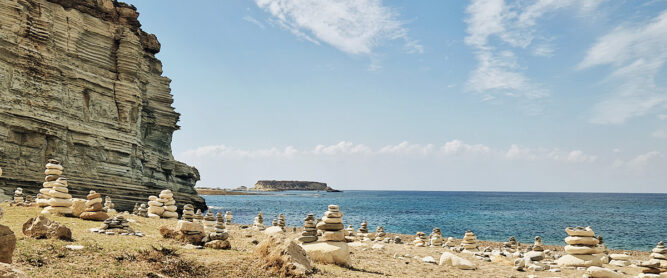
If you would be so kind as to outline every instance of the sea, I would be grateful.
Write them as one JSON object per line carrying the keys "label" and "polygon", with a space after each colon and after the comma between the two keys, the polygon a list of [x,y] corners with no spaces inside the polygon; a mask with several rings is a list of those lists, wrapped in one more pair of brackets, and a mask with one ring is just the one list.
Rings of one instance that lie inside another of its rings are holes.
{"label": "sea", "polygon": [[320,218],[329,204],[337,204],[344,213],[344,226],[352,225],[357,230],[362,221],[366,219],[370,231],[375,231],[376,226],[383,226],[388,233],[414,234],[419,231],[429,234],[434,227],[440,227],[444,237],[461,238],[466,230],[472,230],[480,240],[497,241],[506,241],[513,235],[519,242],[532,243],[535,236],[541,236],[545,244],[564,245],[565,227],[591,226],[597,235],[601,235],[608,248],[615,249],[648,251],[660,241],[667,241],[667,194],[585,193],[490,192],[414,191],[369,191],[350,190],[338,193],[330,192],[294,191],[264,193],[257,195],[213,195],[203,196],[212,211],[232,211],[234,223],[251,224],[259,211],[263,212],[265,225],[269,225],[281,213],[285,214],[287,226],[302,226],[305,216],[311,213]]}

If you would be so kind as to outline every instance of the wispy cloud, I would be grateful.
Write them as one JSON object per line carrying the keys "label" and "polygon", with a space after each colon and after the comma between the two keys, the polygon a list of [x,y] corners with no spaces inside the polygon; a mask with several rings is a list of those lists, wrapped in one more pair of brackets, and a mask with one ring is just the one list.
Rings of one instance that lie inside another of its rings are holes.
{"label": "wispy cloud", "polygon": [[344,52],[351,54],[372,54],[375,47],[386,41],[398,40],[403,42],[408,53],[423,53],[423,47],[418,41],[411,39],[408,35],[408,30],[398,18],[397,12],[386,6],[379,0],[349,0],[331,1],[309,0],[255,0],[258,6],[271,14],[275,23],[291,32],[298,37],[318,44],[324,42]]}
{"label": "wispy cloud", "polygon": [[614,88],[612,95],[595,106],[590,122],[601,124],[621,124],[632,118],[646,115],[650,113],[657,113],[667,111],[667,88],[660,86],[656,83],[656,78],[663,69],[667,58],[667,10],[656,17],[642,24],[629,26],[627,25],[619,26],[609,33],[597,39],[596,43],[588,50],[587,54],[579,65],[579,69],[585,69],[597,66],[609,65],[613,70],[605,82]]}
{"label": "wispy cloud", "polygon": [[250,16],[247,15],[242,18],[242,19],[255,25],[262,29],[265,29],[265,25],[258,20]]}
{"label": "wispy cloud", "polygon": [[[467,84],[468,89],[481,94],[484,99],[492,99],[491,95],[501,95],[531,99],[537,99],[549,96],[550,92],[542,85],[533,81],[527,76],[517,61],[516,52],[527,48],[540,38],[536,36],[538,20],[546,14],[568,7],[578,7],[582,10],[590,10],[595,8],[601,1],[545,0],[524,2],[518,1],[510,3],[503,0],[473,0],[466,10],[467,36],[464,43],[474,48],[478,66],[470,75]],[[554,52],[553,47],[545,43],[540,43],[532,51],[532,55],[550,57]]]}

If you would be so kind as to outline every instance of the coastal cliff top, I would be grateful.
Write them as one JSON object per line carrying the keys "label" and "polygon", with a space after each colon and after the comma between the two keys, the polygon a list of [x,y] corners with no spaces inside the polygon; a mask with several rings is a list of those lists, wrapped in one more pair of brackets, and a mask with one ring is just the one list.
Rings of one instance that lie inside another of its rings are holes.
{"label": "coastal cliff top", "polygon": [[264,191],[284,191],[288,190],[309,191],[319,191],[338,192],[338,191],[328,186],[326,183],[310,181],[289,181],[267,180],[260,180],[249,190]]}

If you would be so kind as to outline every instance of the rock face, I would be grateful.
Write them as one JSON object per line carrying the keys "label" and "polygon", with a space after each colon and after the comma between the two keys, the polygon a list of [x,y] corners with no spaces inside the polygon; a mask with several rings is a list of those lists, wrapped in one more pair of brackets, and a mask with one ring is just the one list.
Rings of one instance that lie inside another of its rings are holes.
{"label": "rock face", "polygon": [[13,232],[9,227],[0,224],[0,263],[5,263],[12,264],[12,256],[15,249],[16,243],[16,237]]}
{"label": "rock face", "polygon": [[171,80],[162,75],[162,63],[153,55],[161,49],[155,36],[141,31],[137,12],[133,6],[110,0],[20,0],[0,2],[0,103],[0,165],[5,175],[0,178],[0,196],[9,196],[17,186],[32,195],[37,193],[43,178],[43,164],[50,158],[59,159],[67,170],[71,194],[82,199],[90,189],[113,198],[119,210],[130,210],[134,203],[147,199],[150,192],[171,188],[178,203],[185,204],[190,203],[201,209],[207,209],[205,201],[197,195],[194,186],[199,179],[198,170],[174,159],[171,152],[172,133],[178,129],[179,116],[171,105],[173,101],[169,85]]}
{"label": "rock face", "polygon": [[333,189],[325,183],[318,182],[304,181],[287,181],[265,180],[259,180],[254,186],[251,190],[260,191],[283,191],[287,190],[310,191],[321,191],[338,192],[338,190]]}

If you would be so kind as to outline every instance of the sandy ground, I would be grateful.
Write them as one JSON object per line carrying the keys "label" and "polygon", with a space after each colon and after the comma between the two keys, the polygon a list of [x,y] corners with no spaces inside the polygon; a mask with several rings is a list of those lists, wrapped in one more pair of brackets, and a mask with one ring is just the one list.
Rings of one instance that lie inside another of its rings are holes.
{"label": "sandy ground", "polygon": [[[21,231],[21,226],[28,218],[39,215],[40,208],[10,207],[6,203],[0,205],[6,212],[0,224],[9,226],[16,234],[18,241],[13,257],[15,265],[32,277],[236,277],[273,277],[261,268],[262,260],[254,257],[252,252],[257,243],[268,236],[238,224],[227,225],[233,250],[192,249],[172,240],[161,238],[158,229],[161,225],[176,225],[175,220],[154,220],[130,215],[132,227],[146,234],[146,237],[118,236],[109,236],[89,232],[88,229],[98,227],[101,222],[85,221],[77,218],[55,217],[49,218],[60,222],[72,229],[75,242],[65,242],[57,240],[37,240],[25,237]],[[351,247],[352,266],[346,268],[333,265],[315,264],[316,272],[312,277],[530,277],[583,277],[584,270],[562,268],[561,272],[553,273],[548,271],[538,272],[529,271],[521,272],[513,270],[512,266],[497,262],[485,262],[467,254],[457,254],[477,265],[477,270],[462,270],[422,262],[421,257],[432,256],[437,262],[442,252],[450,250],[440,247],[416,247],[411,244],[381,244],[383,249],[372,248],[375,242],[362,242],[361,246]],[[631,277],[639,274],[639,269],[631,266],[622,268],[606,265],[610,268],[619,269]],[[648,258],[648,252],[631,251],[632,260],[644,260]],[[152,249],[175,249],[177,255],[165,257]],[[501,243],[480,241],[479,247],[499,247]],[[296,238],[300,229],[288,228],[287,237]],[[84,246],[84,250],[69,250],[65,246],[71,244]],[[407,243],[415,238],[411,235],[399,235]],[[546,246],[546,248],[562,252],[562,246]]]}

